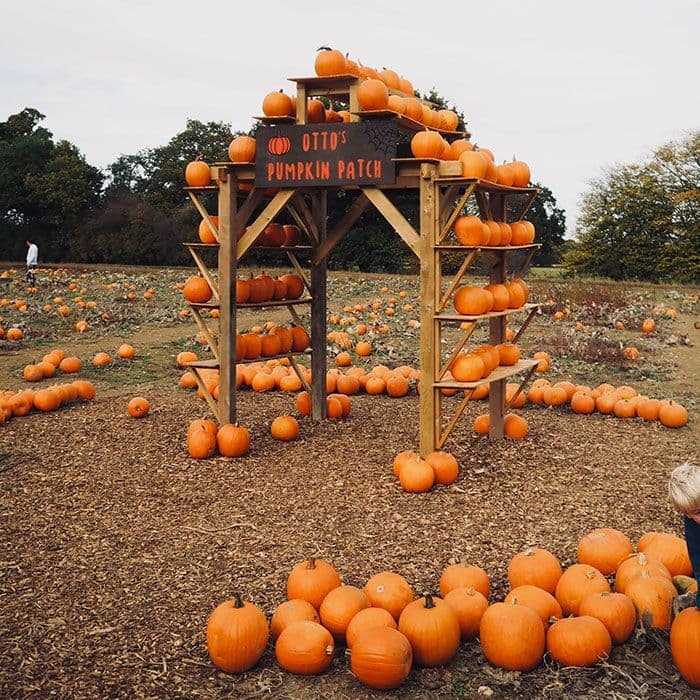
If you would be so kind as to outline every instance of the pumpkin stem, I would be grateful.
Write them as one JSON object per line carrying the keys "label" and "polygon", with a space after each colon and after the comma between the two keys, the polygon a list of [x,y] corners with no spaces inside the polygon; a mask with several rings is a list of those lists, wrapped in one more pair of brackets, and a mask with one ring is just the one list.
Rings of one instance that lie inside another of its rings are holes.
{"label": "pumpkin stem", "polygon": [[234,598],[233,605],[234,608],[240,608],[244,607],[244,605],[240,595],[237,591],[233,595]]}
{"label": "pumpkin stem", "polygon": [[314,559],[313,557],[309,559],[307,565],[307,570],[311,570],[316,568],[315,561],[315,557]]}
{"label": "pumpkin stem", "polygon": [[317,51],[321,51],[323,50],[328,51],[332,50],[330,47],[326,46],[322,46],[318,48]]}
{"label": "pumpkin stem", "polygon": [[430,608],[434,608],[435,604],[432,596],[429,592],[424,594],[425,599],[425,603],[424,608],[428,609]]}

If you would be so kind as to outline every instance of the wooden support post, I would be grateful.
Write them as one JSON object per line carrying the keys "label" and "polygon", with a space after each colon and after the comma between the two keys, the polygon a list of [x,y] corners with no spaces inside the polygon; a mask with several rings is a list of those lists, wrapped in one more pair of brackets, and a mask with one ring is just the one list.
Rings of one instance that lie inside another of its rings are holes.
{"label": "wooden support post", "polygon": [[237,213],[236,180],[231,173],[221,182],[219,189],[219,237],[220,241],[218,261],[219,275],[219,299],[220,307],[219,330],[219,423],[235,423],[237,418],[236,403],[236,350],[235,346],[236,330],[236,272],[237,266],[236,243],[236,233],[239,229]]}
{"label": "wooden support post", "polygon": [[311,359],[312,377],[312,418],[317,421],[326,418],[326,376],[327,368],[326,364],[327,322],[327,271],[326,258],[317,259],[316,254],[319,248],[323,246],[326,238],[327,190],[321,189],[312,192],[312,213],[319,235],[319,246],[313,251],[311,269],[311,285],[313,293],[311,308],[311,333],[312,355]]}
{"label": "wooden support post", "polygon": [[[490,424],[489,435],[491,440],[499,440],[503,438],[504,432],[505,389],[506,378],[491,383],[489,389],[489,404]],[[507,316],[503,315],[489,318],[489,344],[494,346],[504,342]],[[505,251],[497,251],[495,260],[490,269],[490,284],[504,284],[506,277],[506,268]],[[501,197],[495,196],[489,203],[489,211],[498,211]]]}
{"label": "wooden support post", "polygon": [[413,251],[419,256],[420,270],[420,292],[421,296],[420,315],[420,374],[421,390],[419,403],[420,419],[420,454],[424,457],[437,448],[441,431],[440,390],[434,386],[441,365],[440,330],[440,323],[435,317],[439,302],[440,280],[441,271],[438,253],[435,249],[439,227],[440,212],[438,187],[434,181],[438,171],[435,165],[422,162],[420,176],[420,228],[419,247]]}

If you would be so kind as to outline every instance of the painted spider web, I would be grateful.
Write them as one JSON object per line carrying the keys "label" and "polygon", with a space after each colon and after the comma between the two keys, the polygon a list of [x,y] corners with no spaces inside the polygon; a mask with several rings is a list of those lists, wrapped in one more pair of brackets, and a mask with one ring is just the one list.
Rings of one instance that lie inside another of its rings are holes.
{"label": "painted spider web", "polygon": [[382,153],[387,157],[391,156],[395,153],[396,147],[397,130],[395,121],[387,120],[370,120],[361,122],[362,130],[369,142],[377,151]]}

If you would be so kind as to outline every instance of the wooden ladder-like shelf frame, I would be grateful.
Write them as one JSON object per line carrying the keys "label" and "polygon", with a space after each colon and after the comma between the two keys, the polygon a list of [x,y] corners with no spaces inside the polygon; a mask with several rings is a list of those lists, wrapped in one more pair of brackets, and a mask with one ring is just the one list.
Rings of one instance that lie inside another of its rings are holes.
{"label": "wooden ladder-like shelf frame", "polygon": [[[370,206],[374,206],[418,258],[420,265],[420,382],[420,451],[422,456],[445,445],[476,387],[489,382],[490,438],[503,438],[506,379],[524,373],[514,400],[535,371],[537,361],[522,360],[512,367],[500,367],[479,382],[463,383],[443,380],[452,360],[466,344],[474,328],[481,322],[488,322],[490,345],[504,342],[507,316],[516,313],[528,313],[513,340],[517,340],[538,311],[538,304],[474,317],[448,313],[445,309],[472,261],[480,254],[490,259],[490,283],[506,282],[506,257],[510,251],[526,251],[523,259],[514,272],[517,277],[529,264],[538,245],[470,248],[446,243],[454,222],[473,196],[483,219],[507,220],[509,198],[516,196],[521,199],[515,220],[521,220],[539,191],[535,188],[514,188],[461,176],[461,162],[426,159],[396,158],[396,181],[391,185],[346,187],[346,192],[357,191],[357,195],[331,230],[327,230],[327,187],[285,188],[272,192],[255,187],[255,165],[225,162],[210,166],[211,185],[203,188],[185,188],[218,243],[213,244],[185,243],[197,266],[214,291],[215,303],[190,306],[198,325],[209,341],[216,359],[191,363],[189,367],[219,423],[236,423],[236,358],[235,347],[237,307],[286,306],[296,324],[301,321],[294,307],[303,303],[311,306],[311,361],[312,383],[309,388],[293,354],[285,355],[312,395],[312,416],[316,421],[326,417],[326,296],[328,255]],[[285,210],[307,236],[311,245],[283,248],[296,272],[303,277],[308,296],[298,300],[236,305],[236,267],[267,226]],[[329,79],[297,78],[297,124],[306,124],[306,97],[320,94],[346,100],[356,119],[364,118],[357,103],[357,80],[351,76],[337,76]],[[393,189],[417,190],[420,215],[417,231],[387,196]],[[445,363],[442,357],[442,324],[467,321],[470,326]],[[444,293],[441,255],[446,252],[464,252],[466,259]],[[444,427],[441,406],[442,388],[464,390],[464,397]],[[219,343],[201,317],[201,308],[219,308]],[[200,193],[218,192],[218,229],[200,199]],[[219,369],[219,401],[210,395],[200,371]],[[218,249],[218,285],[199,253],[204,248]],[[307,277],[295,254],[302,251],[310,255],[310,273]],[[414,126],[398,123],[401,129],[412,131]],[[263,118],[264,123],[285,121]],[[239,240],[234,233],[246,229]]]}

